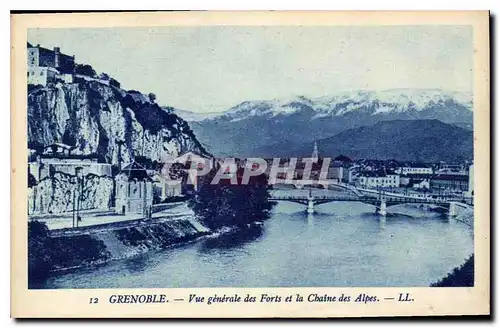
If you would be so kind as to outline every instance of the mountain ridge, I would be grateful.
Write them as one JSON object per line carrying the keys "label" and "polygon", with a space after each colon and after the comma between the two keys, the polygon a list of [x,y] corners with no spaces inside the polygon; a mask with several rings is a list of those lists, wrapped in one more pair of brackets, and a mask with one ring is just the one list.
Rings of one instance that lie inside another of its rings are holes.
{"label": "mountain ridge", "polygon": [[[403,161],[428,161],[432,162],[447,161],[454,162],[458,161],[471,160],[473,156],[473,132],[448,123],[433,119],[431,120],[404,120],[382,121],[370,126],[364,126],[351,129],[339,133],[334,136],[316,141],[321,157],[332,157],[342,154],[353,159],[395,159]],[[263,147],[258,155],[265,157],[271,155],[287,157],[309,157],[313,148],[313,143],[308,142],[290,147],[283,144],[275,144],[268,147]],[[436,144],[435,140],[440,140]]]}

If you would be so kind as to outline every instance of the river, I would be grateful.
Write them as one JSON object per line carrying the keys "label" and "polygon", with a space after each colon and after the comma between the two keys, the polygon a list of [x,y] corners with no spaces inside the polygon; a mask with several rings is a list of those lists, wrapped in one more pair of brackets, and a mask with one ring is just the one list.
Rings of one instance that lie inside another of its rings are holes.
{"label": "river", "polygon": [[172,249],[148,253],[131,259],[115,261],[105,265],[48,278],[42,288],[156,288],[179,287],[298,287],[305,286],[328,287],[397,286],[427,286],[443,277],[455,267],[461,265],[473,251],[473,236],[470,228],[453,220],[449,221],[435,213],[415,210],[413,216],[390,213],[384,220],[373,214],[374,207],[367,204],[348,202],[329,203],[318,206],[315,214],[309,215],[304,212],[305,206],[298,204],[283,202],[275,206],[271,218],[266,221],[262,229],[245,235],[234,235],[203,240]]}

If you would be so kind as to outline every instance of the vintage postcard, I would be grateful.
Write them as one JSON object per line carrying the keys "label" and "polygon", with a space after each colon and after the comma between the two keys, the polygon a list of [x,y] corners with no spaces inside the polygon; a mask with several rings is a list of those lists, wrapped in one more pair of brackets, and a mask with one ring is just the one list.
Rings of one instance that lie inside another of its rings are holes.
{"label": "vintage postcard", "polygon": [[203,12],[12,14],[12,119],[11,316],[16,317],[228,318],[371,317],[490,314],[490,197],[489,12],[485,11],[454,12]]}

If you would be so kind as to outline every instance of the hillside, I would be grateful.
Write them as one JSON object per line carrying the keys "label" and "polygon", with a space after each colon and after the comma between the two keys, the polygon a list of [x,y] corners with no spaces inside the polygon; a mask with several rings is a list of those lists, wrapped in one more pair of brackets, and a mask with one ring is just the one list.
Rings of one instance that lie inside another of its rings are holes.
{"label": "hillside", "polygon": [[[394,120],[392,121],[383,121],[370,126],[365,126],[347,130],[334,136],[317,141],[320,157],[334,157],[342,154],[354,159],[366,158],[379,159],[394,159],[408,161],[460,161],[473,159],[473,132],[453,125],[444,123],[438,120]],[[268,147],[263,147],[255,152],[260,156],[284,156],[288,157],[299,156],[310,156],[313,148],[313,143],[309,142],[298,145],[275,144]]]}

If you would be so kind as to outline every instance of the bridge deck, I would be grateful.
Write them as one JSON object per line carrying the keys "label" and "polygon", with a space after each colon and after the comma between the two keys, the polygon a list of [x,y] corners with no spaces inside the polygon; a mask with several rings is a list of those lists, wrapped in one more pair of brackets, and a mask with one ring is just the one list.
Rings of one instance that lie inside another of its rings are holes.
{"label": "bridge deck", "polygon": [[[409,203],[428,204],[432,204],[444,206],[448,206],[450,202],[455,202],[460,203],[464,202],[464,199],[448,199],[444,200],[440,199],[439,200],[426,198],[402,197],[396,197],[392,196],[388,197],[383,196],[383,198],[388,206],[392,205]],[[379,197],[372,197],[364,196],[360,197],[346,196],[321,196],[317,197],[312,197],[312,202],[316,205],[332,202],[361,202],[375,205],[380,204],[381,200]],[[269,199],[273,201],[286,201],[304,204],[308,204],[310,198],[306,196],[274,196]]]}

